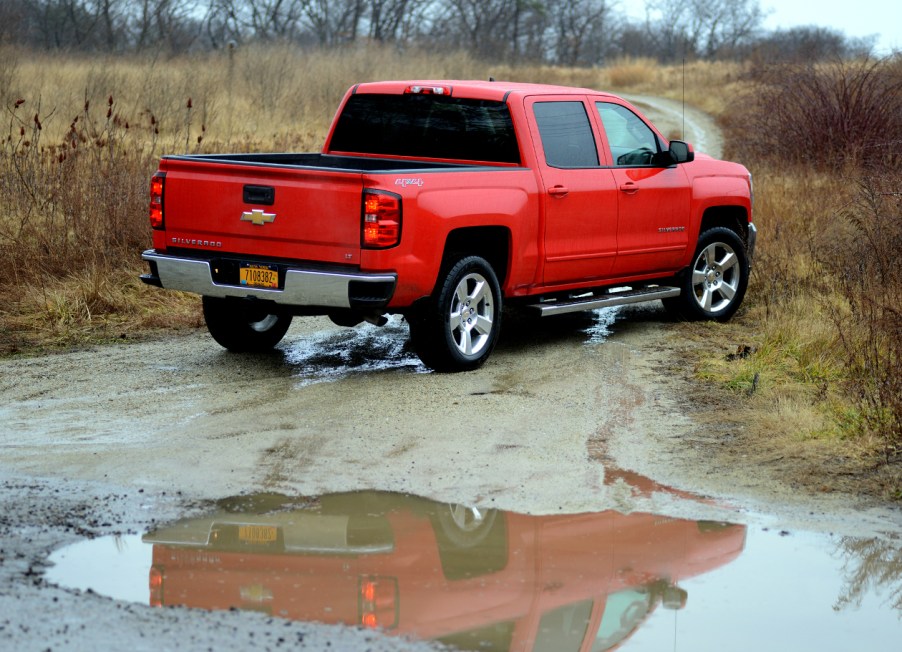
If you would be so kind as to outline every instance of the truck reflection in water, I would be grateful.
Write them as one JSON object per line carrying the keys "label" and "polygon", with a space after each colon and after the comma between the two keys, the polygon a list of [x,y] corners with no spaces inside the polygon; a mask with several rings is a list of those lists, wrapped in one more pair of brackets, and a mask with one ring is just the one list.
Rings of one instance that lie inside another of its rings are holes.
{"label": "truck reflection in water", "polygon": [[731,524],[682,520],[641,513],[625,515],[614,511],[568,515],[535,516],[447,504],[413,496],[376,492],[327,495],[304,505],[276,495],[237,498],[220,503],[220,511],[209,517],[184,521],[145,535],[144,540],[153,544],[153,565],[150,572],[151,603],[214,609],[251,609],[290,619],[356,625],[423,639],[435,639],[465,650],[547,650],[557,652],[615,649],[657,608],[681,609],[688,596],[676,583],[727,564],[742,552],[746,528]]}

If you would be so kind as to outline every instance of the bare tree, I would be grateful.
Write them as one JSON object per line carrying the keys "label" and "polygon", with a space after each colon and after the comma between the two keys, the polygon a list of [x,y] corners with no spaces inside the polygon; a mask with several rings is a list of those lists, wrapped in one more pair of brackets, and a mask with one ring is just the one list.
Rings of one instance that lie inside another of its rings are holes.
{"label": "bare tree", "polygon": [[246,38],[263,41],[280,40],[291,40],[297,36],[301,28],[301,22],[305,0],[210,0],[204,20],[206,35],[215,49],[231,41],[239,42]]}
{"label": "bare tree", "polygon": [[648,5],[649,13],[649,37],[658,38],[672,59],[697,56],[712,58],[725,49],[730,49],[745,44],[760,30],[766,14],[761,8],[758,0],[651,0]]}
{"label": "bare tree", "polygon": [[255,37],[262,40],[289,40],[297,35],[303,14],[304,0],[244,0],[248,17],[248,23]]}
{"label": "bare tree", "polygon": [[[542,36],[546,26],[545,17],[545,2],[533,0],[450,0],[437,15],[438,23],[445,38],[452,46],[462,48],[482,56],[515,61],[529,54],[523,47],[523,43],[535,43],[537,38]],[[539,58],[545,52],[537,52]],[[543,47],[545,38],[541,38]]]}
{"label": "bare tree", "polygon": [[600,53],[604,51],[604,45],[612,40],[613,15],[611,3],[607,0],[552,0],[546,3],[548,15],[554,16],[554,30],[553,46],[556,63],[573,66],[583,63],[597,64]]}
{"label": "bare tree", "polygon": [[600,64],[609,55],[653,56],[662,60],[755,55],[760,61],[770,55],[800,59],[823,56],[828,52],[844,58],[871,51],[874,40],[851,40],[839,33],[812,27],[762,34],[761,27],[765,14],[757,0],[650,0],[645,24],[627,22],[615,11],[616,0],[0,0],[0,43],[21,43],[40,48],[91,51],[161,50],[180,51],[195,47],[220,48],[231,44],[276,41],[334,48],[360,39],[401,45],[419,43],[433,48],[462,49],[486,59],[512,62],[539,61],[571,66]]}
{"label": "bare tree", "polygon": [[777,30],[753,41],[747,49],[747,53],[756,60],[762,62],[800,62],[848,58],[867,58],[873,50],[876,36],[860,39],[850,39],[840,31],[817,26],[801,26],[783,30]]}
{"label": "bare tree", "polygon": [[356,40],[365,9],[365,0],[305,0],[303,8],[303,19],[316,36],[320,45],[325,46],[333,46]]}
{"label": "bare tree", "polygon": [[36,0],[31,7],[32,24],[35,32],[43,47],[55,48],[93,49],[93,33],[98,21],[84,0]]}
{"label": "bare tree", "polygon": [[201,23],[194,17],[199,6],[197,0],[140,0],[132,4],[131,28],[134,47],[139,50],[164,48],[173,51],[186,50],[198,38]]}
{"label": "bare tree", "polygon": [[399,40],[409,38],[413,32],[428,25],[430,10],[433,3],[428,0],[367,0],[368,7],[367,18],[369,39],[379,42],[395,42]]}

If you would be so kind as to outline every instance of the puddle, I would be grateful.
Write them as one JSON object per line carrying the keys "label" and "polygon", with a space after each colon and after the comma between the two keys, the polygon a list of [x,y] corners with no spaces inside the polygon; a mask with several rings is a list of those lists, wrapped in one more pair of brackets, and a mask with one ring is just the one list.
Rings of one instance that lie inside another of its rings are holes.
{"label": "puddle", "polygon": [[612,332],[611,327],[615,322],[620,311],[619,307],[597,309],[590,313],[594,322],[585,331],[588,336],[588,344],[599,344],[604,342]]}
{"label": "puddle", "polygon": [[207,517],[187,519],[146,534],[88,541],[55,552],[46,575],[49,582],[151,605],[252,610],[290,619],[379,628],[391,634],[441,641],[465,650],[674,650],[849,649],[896,650],[902,637],[902,552],[897,544],[802,533],[787,533],[740,525],[615,512],[537,516],[440,503],[418,497],[382,492],[358,492],[297,501],[278,495],[239,497],[219,502]]}

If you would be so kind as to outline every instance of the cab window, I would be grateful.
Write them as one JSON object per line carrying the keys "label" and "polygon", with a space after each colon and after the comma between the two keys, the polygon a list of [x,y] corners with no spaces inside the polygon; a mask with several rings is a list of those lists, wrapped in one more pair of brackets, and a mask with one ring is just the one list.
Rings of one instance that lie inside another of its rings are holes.
{"label": "cab window", "polygon": [[559,168],[574,168],[597,167],[599,162],[593,131],[584,104],[578,101],[549,101],[534,103],[534,112],[548,166]]}
{"label": "cab window", "polygon": [[660,151],[661,145],[657,136],[648,125],[643,122],[639,117],[627,108],[617,104],[597,102],[596,106],[606,134],[615,165],[619,167],[631,167],[652,165],[654,155]]}

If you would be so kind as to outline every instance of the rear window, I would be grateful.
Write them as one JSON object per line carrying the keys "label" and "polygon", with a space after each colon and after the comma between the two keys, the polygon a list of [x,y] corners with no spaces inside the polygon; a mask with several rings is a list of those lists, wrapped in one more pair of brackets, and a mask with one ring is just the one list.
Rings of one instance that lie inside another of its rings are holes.
{"label": "rear window", "polygon": [[369,154],[384,156],[400,156],[520,164],[520,158],[512,121],[507,105],[502,102],[431,95],[409,94],[397,95],[360,94],[350,98],[340,116],[330,143],[330,151]]}

